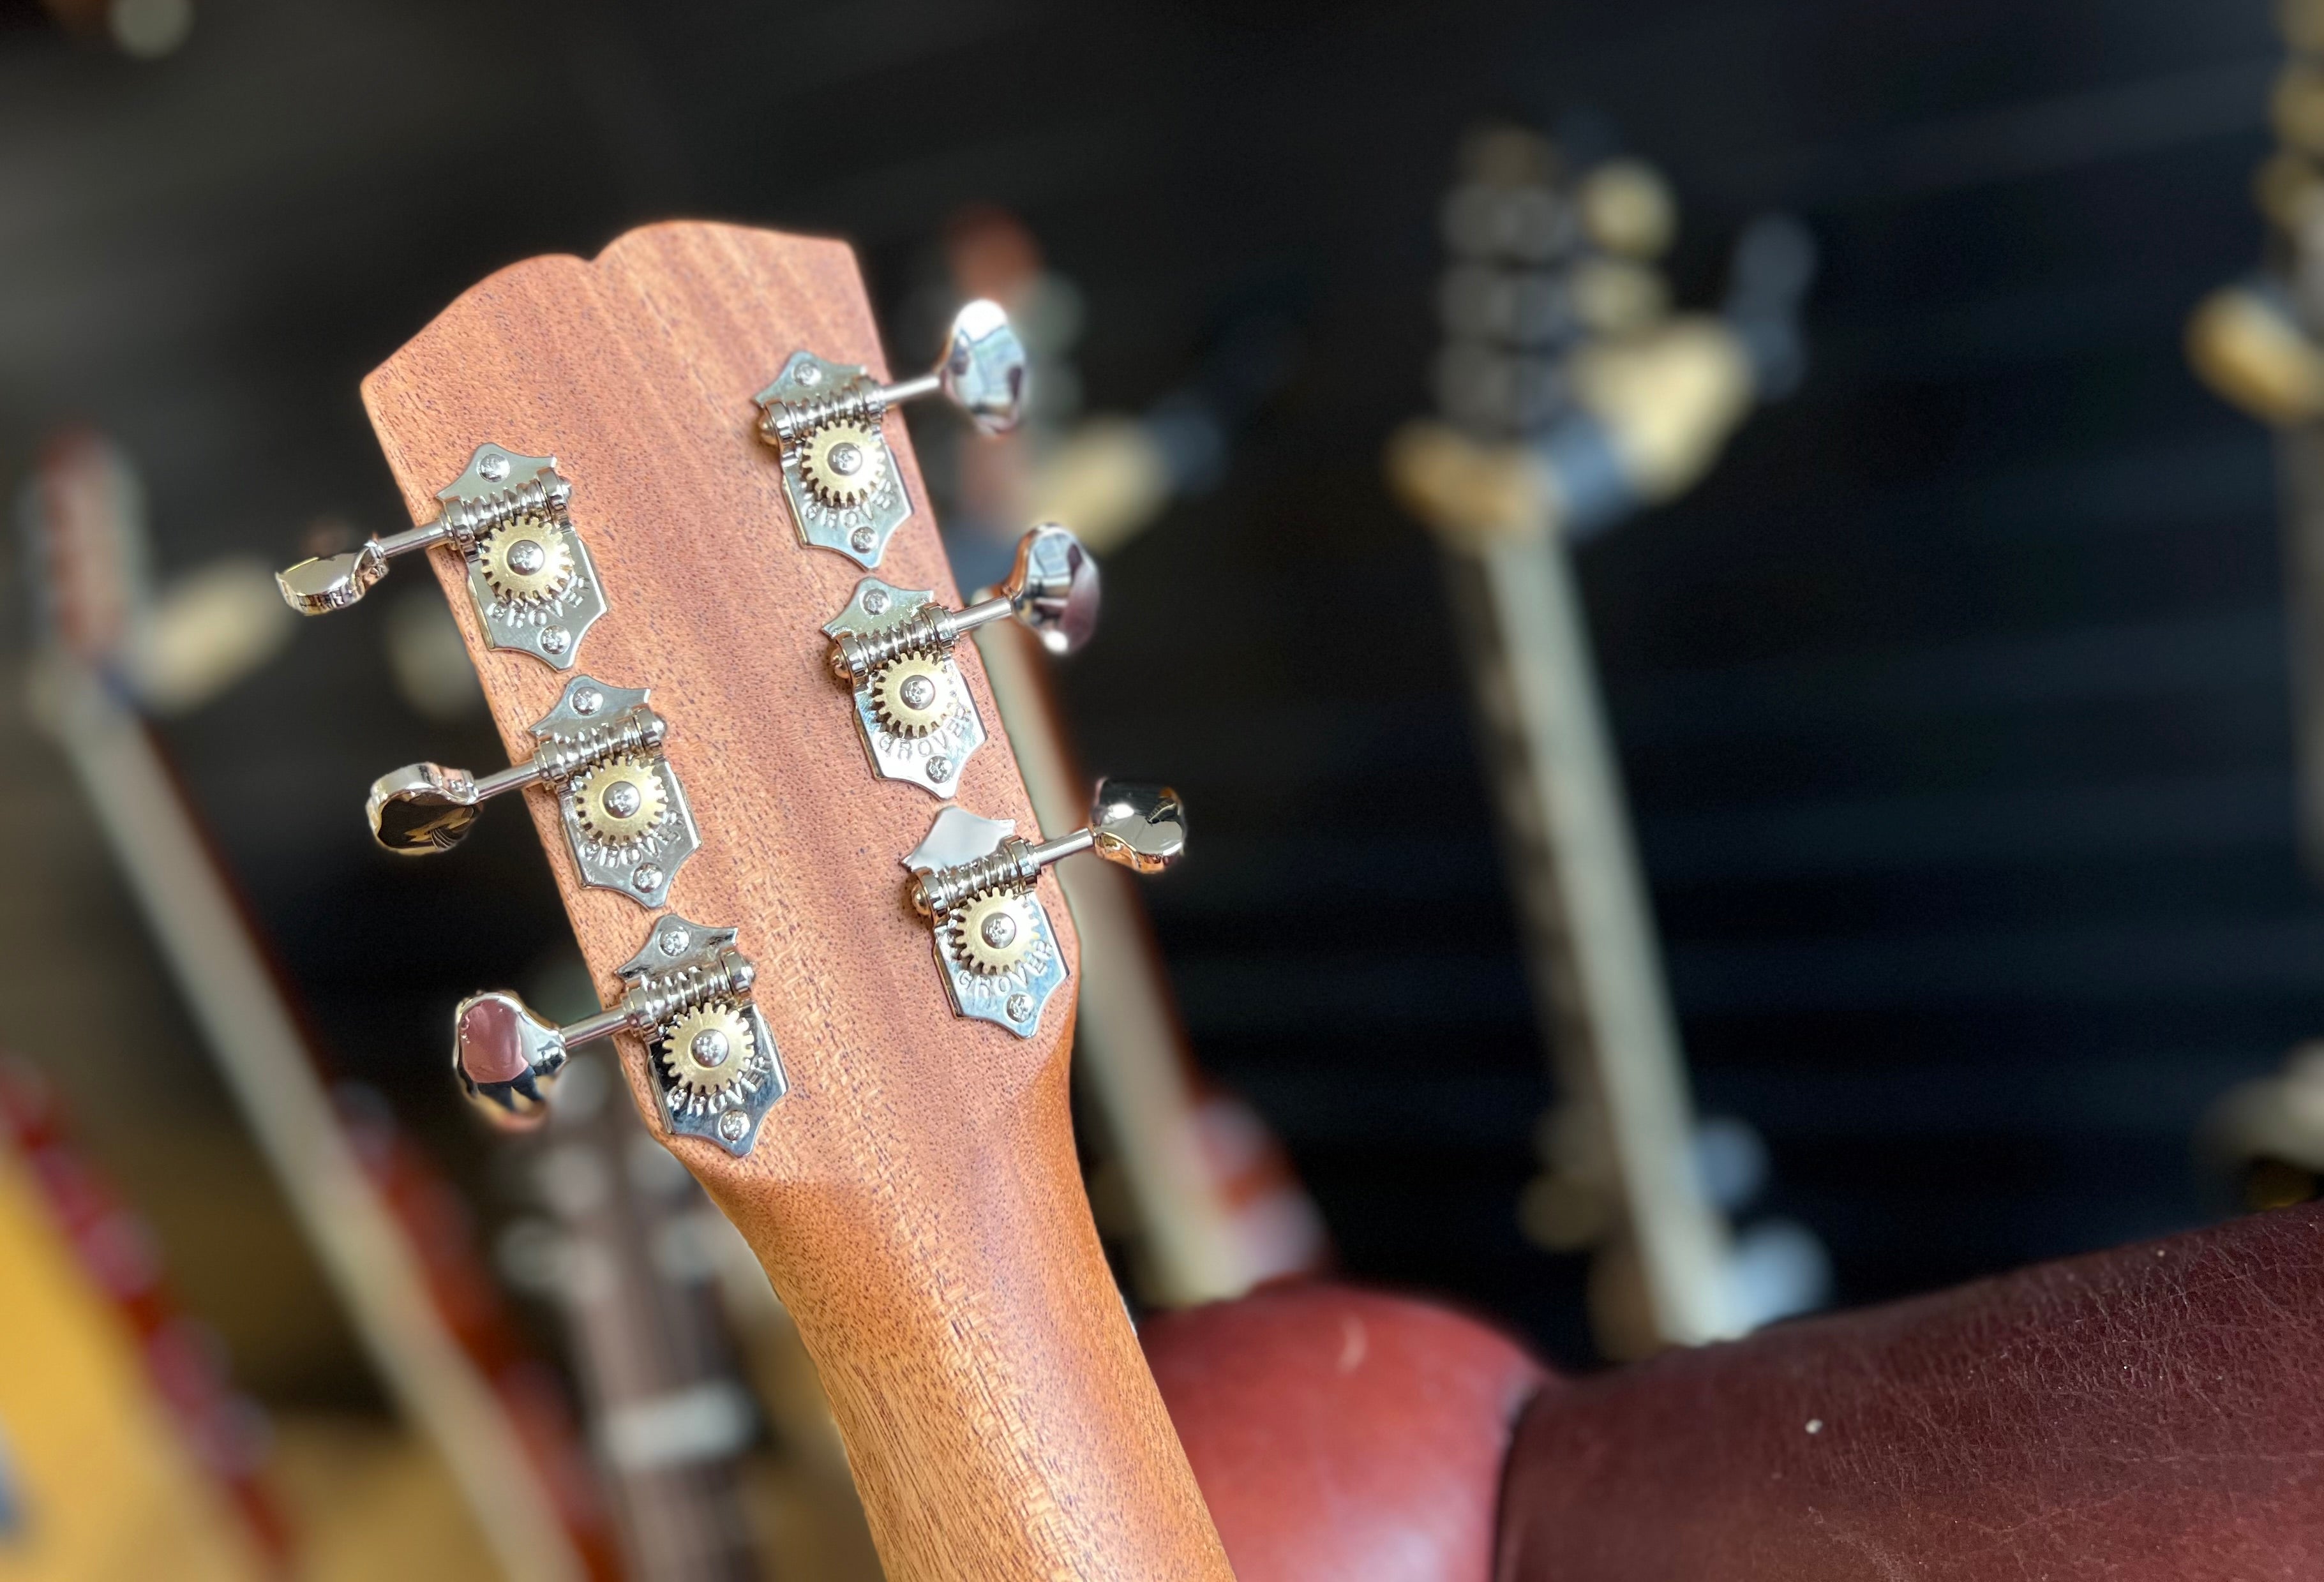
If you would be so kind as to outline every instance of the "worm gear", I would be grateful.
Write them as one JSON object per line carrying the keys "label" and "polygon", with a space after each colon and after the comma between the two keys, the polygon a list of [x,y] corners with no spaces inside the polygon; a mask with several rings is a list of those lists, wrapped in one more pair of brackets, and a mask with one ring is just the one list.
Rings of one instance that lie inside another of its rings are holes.
{"label": "worm gear", "polygon": [[1031,906],[1023,895],[986,891],[954,914],[949,922],[947,943],[954,959],[973,971],[991,977],[1008,972],[1023,963],[1037,943],[1038,934]]}
{"label": "worm gear", "polygon": [[901,656],[881,667],[872,678],[870,695],[879,722],[894,735],[908,738],[924,737],[942,726],[956,710],[959,695],[952,676],[942,662],[918,656]]}
{"label": "worm gear", "polygon": [[886,473],[886,449],[877,432],[852,422],[835,421],[824,425],[808,437],[800,453],[799,470],[802,480],[821,501],[837,510],[861,504],[876,492]]}
{"label": "worm gear", "polygon": [[715,1002],[691,1008],[665,1026],[660,1035],[660,1062],[672,1085],[687,1092],[715,1097],[734,1084],[752,1063],[756,1045],[749,1021],[735,1006]]}
{"label": "worm gear", "polygon": [[572,581],[576,568],[573,549],[566,529],[544,515],[526,511],[493,528],[478,547],[478,561],[486,582],[498,598],[517,604],[536,605],[549,602],[562,593]]}
{"label": "worm gear", "polygon": [[669,798],[660,777],[650,763],[637,757],[620,757],[588,769],[573,786],[571,793],[575,818],[589,840],[608,846],[626,845],[643,839],[660,824],[669,809]]}

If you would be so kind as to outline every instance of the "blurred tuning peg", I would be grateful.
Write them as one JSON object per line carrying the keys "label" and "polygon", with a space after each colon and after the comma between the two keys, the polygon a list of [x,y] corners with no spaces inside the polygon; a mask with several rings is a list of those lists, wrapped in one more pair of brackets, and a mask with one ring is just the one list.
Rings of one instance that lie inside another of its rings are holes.
{"label": "blurred tuning peg", "polygon": [[616,890],[650,907],[663,905],[678,869],[699,846],[699,834],[676,775],[662,751],[668,723],[649,706],[650,689],[614,689],[585,676],[569,683],[558,705],[530,728],[540,745],[531,758],[484,777],[426,762],[408,766],[375,780],[365,804],[372,832],[383,848],[409,856],[449,850],[469,833],[482,801],[540,784],[556,788],[570,851],[586,885]]}
{"label": "blurred tuning peg", "polygon": [[835,676],[853,686],[859,730],[877,775],[919,785],[939,796],[950,796],[969,758],[986,739],[983,725],[953,659],[960,638],[995,621],[1013,617],[1033,631],[1049,652],[1067,655],[1085,643],[1097,621],[1101,595],[1098,565],[1072,532],[1047,523],[1029,530],[1019,542],[1012,573],[996,594],[957,612],[934,602],[932,590],[899,590],[872,576],[861,580],[847,607],[823,629],[833,639],[828,659]]}
{"label": "blurred tuning peg", "polygon": [[1184,855],[1186,821],[1177,794],[1167,787],[1103,780],[1093,796],[1088,826],[1053,840],[1031,843],[1013,834],[1013,822],[983,819],[955,806],[940,812],[923,842],[902,860],[916,874],[908,892],[914,909],[933,924],[937,957],[956,1015],[995,1022],[1025,1037],[1038,1030],[1042,1008],[1067,975],[1047,915],[1033,893],[1043,869],[1084,851],[1139,873],[1157,873]]}
{"label": "blurred tuning peg", "polygon": [[1022,417],[1028,361],[1026,352],[1003,308],[989,299],[976,299],[963,306],[954,316],[944,354],[932,371],[915,379],[881,388],[881,396],[884,405],[899,405],[939,390],[984,434],[993,435],[1013,430]]}
{"label": "blurred tuning peg", "polygon": [[785,486],[803,543],[844,553],[869,569],[878,564],[887,538],[910,510],[881,427],[888,408],[940,391],[962,409],[982,434],[999,434],[1014,428],[1023,414],[1028,363],[1022,344],[1000,305],[982,299],[964,304],[954,319],[944,354],[929,373],[892,384],[881,384],[862,366],[832,363],[805,349],[794,353],[775,382],[758,393],[761,437],[780,452]]}
{"label": "blurred tuning peg", "polygon": [[735,930],[702,928],[672,913],[654,921],[641,951],[618,972],[628,987],[619,1005],[563,1027],[548,1023],[512,992],[493,991],[469,997],[455,1011],[454,1071],[465,1094],[497,1125],[521,1129],[543,1118],[553,1085],[576,1046],[621,1033],[641,1034],[648,1044],[648,1066],[669,1130],[715,1140],[738,1156],[749,1153],[761,1120],[788,1087],[773,1038],[752,998],[756,969],[733,948]]}
{"label": "blurred tuning peg", "polygon": [[523,455],[491,443],[478,447],[462,474],[437,495],[441,510],[434,522],[366,541],[352,552],[309,559],[277,574],[278,587],[290,607],[309,616],[354,605],[387,574],[389,559],[444,543],[457,547],[467,565],[469,592],[490,648],[526,652],[561,670],[574,664],[581,639],[607,607],[592,560],[569,516],[571,485],[556,472],[555,458]]}

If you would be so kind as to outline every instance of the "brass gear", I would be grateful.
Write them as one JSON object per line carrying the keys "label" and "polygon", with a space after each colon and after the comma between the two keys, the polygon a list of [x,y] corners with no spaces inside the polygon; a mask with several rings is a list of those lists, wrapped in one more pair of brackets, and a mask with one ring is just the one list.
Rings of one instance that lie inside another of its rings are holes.
{"label": "brass gear", "polygon": [[750,1064],[756,1047],[751,1024],[739,1009],[730,1005],[712,1003],[684,1012],[664,1026],[660,1035],[660,1062],[674,1086],[692,1093],[717,1095],[734,1084]]}
{"label": "brass gear", "polygon": [[576,822],[591,840],[608,846],[624,846],[641,840],[659,825],[669,809],[668,796],[659,774],[645,759],[623,756],[595,766],[585,772],[571,788]]}
{"label": "brass gear", "polygon": [[959,694],[952,676],[941,662],[908,654],[889,661],[875,673],[870,687],[874,713],[885,729],[899,737],[919,738],[935,731],[957,710]]}
{"label": "brass gear", "polygon": [[884,476],[887,457],[884,443],[875,431],[849,421],[827,423],[808,436],[802,449],[799,464],[801,477],[816,497],[831,507],[842,509],[860,504],[875,492]]}
{"label": "brass gear", "polygon": [[1022,895],[986,891],[953,915],[948,926],[948,943],[954,959],[975,972],[989,976],[1008,972],[1021,964],[1032,950],[1038,936],[1029,901]]}
{"label": "brass gear", "polygon": [[562,593],[574,577],[575,558],[567,529],[545,516],[529,511],[508,520],[491,531],[478,546],[479,563],[487,584],[499,599],[521,604],[543,604]]}

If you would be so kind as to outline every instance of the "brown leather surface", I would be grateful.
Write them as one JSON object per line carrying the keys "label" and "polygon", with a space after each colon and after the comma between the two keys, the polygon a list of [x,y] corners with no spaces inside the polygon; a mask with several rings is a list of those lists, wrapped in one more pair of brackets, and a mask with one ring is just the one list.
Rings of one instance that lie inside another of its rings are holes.
{"label": "brown leather surface", "polygon": [[1526,1415],[1511,1460],[1499,1575],[1503,1582],[1753,1582],[1925,1578],[2218,1582],[2324,1577],[2324,1213],[2310,1206],[2240,1220],[2199,1234],[2054,1265],[1909,1302],[1780,1327],[1738,1344],[1668,1356],[1545,1395]]}
{"label": "brown leather surface", "polygon": [[1141,1339],[1240,1582],[1487,1582],[1492,1563],[1497,1498],[1514,1421],[1545,1375],[1517,1345],[1495,1330],[1438,1306],[1327,1284],[1299,1284],[1149,1320]]}

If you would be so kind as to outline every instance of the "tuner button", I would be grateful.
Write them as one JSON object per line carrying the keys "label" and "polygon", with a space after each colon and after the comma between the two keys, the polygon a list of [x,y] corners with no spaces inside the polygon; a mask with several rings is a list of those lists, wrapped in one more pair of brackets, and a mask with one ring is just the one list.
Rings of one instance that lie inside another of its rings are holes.
{"label": "tuner button", "polygon": [[1079,650],[1094,632],[1101,608],[1101,581],[1097,561],[1073,533],[1057,524],[1042,524],[1028,531],[1019,542],[1012,571],[1001,590],[1017,619],[1033,631],[1047,651],[1061,657]]}
{"label": "tuner button", "polygon": [[1121,780],[1098,780],[1097,793],[1090,801],[1090,831],[1097,855],[1137,873],[1158,873],[1185,854],[1185,809],[1170,786],[1133,786]]}
{"label": "tuner button", "polygon": [[278,586],[286,602],[300,613],[313,616],[344,609],[356,602],[386,574],[387,561],[375,542],[367,543],[357,551],[301,562],[276,575]]}
{"label": "tuner button", "polygon": [[551,1088],[568,1060],[566,1044],[558,1030],[543,1022],[513,994],[493,991],[464,1000],[456,1013],[455,1073],[466,1097],[497,1126],[516,1130],[531,1127],[545,1117]]}
{"label": "tuner button", "polygon": [[466,836],[479,814],[476,784],[466,772],[422,762],[394,771],[374,783],[365,807],[374,836],[383,848],[400,854],[423,855],[453,848]]}
{"label": "tuner button", "polygon": [[1027,356],[1022,344],[1000,305],[988,299],[975,299],[963,306],[953,321],[945,356],[936,372],[944,393],[964,411],[981,432],[990,435],[1013,430],[1021,418],[1026,388]]}
{"label": "tuner button", "polygon": [[1157,873],[1183,856],[1187,831],[1183,807],[1176,792],[1168,787],[1102,780],[1093,797],[1090,818],[1093,849],[1100,857],[1140,873]]}

